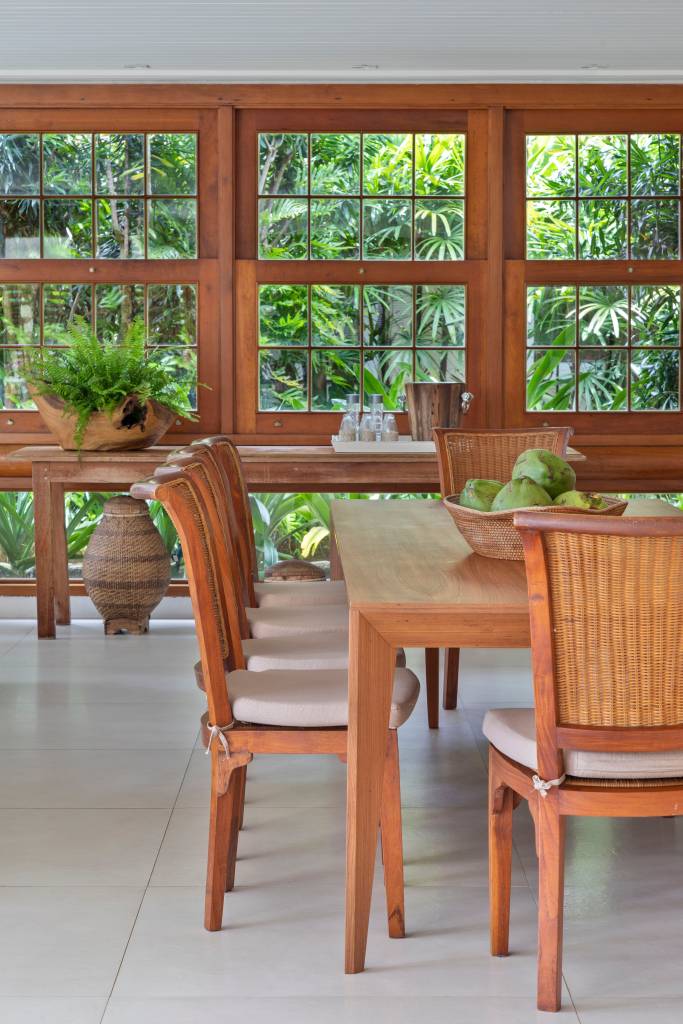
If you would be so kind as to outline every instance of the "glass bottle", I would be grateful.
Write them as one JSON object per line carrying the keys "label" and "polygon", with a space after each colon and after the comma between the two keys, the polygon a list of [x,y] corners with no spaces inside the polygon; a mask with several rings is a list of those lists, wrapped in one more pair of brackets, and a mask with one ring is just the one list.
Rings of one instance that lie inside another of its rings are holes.
{"label": "glass bottle", "polygon": [[380,441],[382,432],[383,416],[384,411],[383,406],[383,396],[374,394],[370,396],[370,415],[372,419],[372,423],[375,433],[375,440]]}
{"label": "glass bottle", "polygon": [[399,439],[399,433],[396,418],[391,412],[384,415],[382,425],[381,440],[385,442],[397,442]]}

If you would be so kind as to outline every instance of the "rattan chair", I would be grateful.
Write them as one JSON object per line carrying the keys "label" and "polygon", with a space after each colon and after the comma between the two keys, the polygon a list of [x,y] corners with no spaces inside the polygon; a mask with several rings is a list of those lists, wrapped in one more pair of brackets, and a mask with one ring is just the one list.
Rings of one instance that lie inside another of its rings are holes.
{"label": "rattan chair", "polygon": [[[443,497],[459,493],[467,480],[472,478],[491,479],[506,482],[510,480],[515,461],[522,452],[531,448],[544,448],[564,457],[574,429],[569,427],[495,430],[462,430],[455,428],[435,428],[433,432],[437,451],[441,492]],[[457,708],[459,665],[459,648],[446,650],[443,698],[443,708],[448,710]],[[427,654],[427,698],[438,725],[438,650]]]}
{"label": "rattan chair", "polygon": [[[205,468],[199,460],[180,468],[167,467],[158,478],[132,486],[132,496],[161,502],[177,529],[184,552],[201,658],[200,669],[209,709],[202,719],[202,735],[212,758],[208,862],[205,905],[205,927],[212,932],[222,927],[224,893],[233,888],[247,765],[255,754],[332,754],[346,761],[348,676],[346,671],[250,671],[245,669],[237,613],[239,582],[231,572],[231,554],[226,547],[222,523]],[[419,681],[408,669],[396,669],[382,798],[381,825],[389,936],[404,936],[403,867],[397,729],[409,716],[419,694]]]}
{"label": "rattan chair", "polygon": [[508,954],[513,809],[521,798],[527,800],[535,825],[539,869],[538,1008],[553,1011],[560,1008],[562,965],[564,840],[566,816],[653,817],[683,814],[683,520],[677,517],[620,518],[523,512],[514,516],[524,544],[530,607],[535,709],[498,709],[487,713],[483,729],[490,743],[489,774],[489,817],[491,953],[500,956]]}

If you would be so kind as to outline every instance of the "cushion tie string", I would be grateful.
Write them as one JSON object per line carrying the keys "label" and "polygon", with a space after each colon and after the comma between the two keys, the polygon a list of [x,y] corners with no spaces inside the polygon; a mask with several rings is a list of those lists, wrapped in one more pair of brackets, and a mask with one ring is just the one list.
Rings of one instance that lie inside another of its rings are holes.
{"label": "cushion tie string", "polygon": [[230,757],[230,750],[228,742],[224,734],[233,728],[235,724],[234,718],[228,725],[222,726],[210,723],[206,723],[210,726],[210,735],[205,753],[208,757],[210,753],[212,745],[215,739],[218,738],[225,752],[226,756]]}
{"label": "cushion tie string", "polygon": [[566,778],[566,774],[562,774],[559,778],[547,781],[542,779],[537,775],[533,775],[532,780],[534,790],[538,791],[541,797],[545,799],[549,790],[553,787],[558,787],[562,785]]}

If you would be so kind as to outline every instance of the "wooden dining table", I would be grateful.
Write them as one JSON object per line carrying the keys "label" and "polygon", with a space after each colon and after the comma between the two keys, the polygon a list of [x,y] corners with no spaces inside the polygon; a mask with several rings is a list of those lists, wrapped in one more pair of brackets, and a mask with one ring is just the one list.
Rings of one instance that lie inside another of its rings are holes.
{"label": "wooden dining table", "polygon": [[[332,507],[335,562],[346,580],[350,610],[345,970],[356,974],[364,969],[378,831],[381,789],[397,647],[424,647],[521,648],[530,646],[527,590],[523,563],[487,558],[474,554],[439,501],[338,501]],[[640,499],[629,503],[626,515],[679,515],[683,513],[659,499]]]}

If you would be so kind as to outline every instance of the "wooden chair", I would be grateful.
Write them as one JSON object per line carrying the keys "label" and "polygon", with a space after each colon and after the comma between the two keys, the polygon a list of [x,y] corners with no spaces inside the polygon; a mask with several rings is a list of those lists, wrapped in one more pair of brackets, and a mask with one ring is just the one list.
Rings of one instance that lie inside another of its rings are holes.
{"label": "wooden chair", "polygon": [[[334,754],[345,762],[347,745],[347,698],[348,680],[347,671],[248,671],[243,666],[237,606],[239,582],[229,573],[230,555],[226,548],[219,510],[214,500],[204,467],[199,461],[178,469],[166,468],[157,479],[135,484],[130,492],[137,498],[160,500],[177,529],[184,552],[201,659],[201,671],[209,709],[202,719],[203,738],[212,758],[208,864],[205,905],[205,926],[209,931],[221,929],[224,893],[233,888],[240,821],[243,807],[246,767],[255,754]],[[397,729],[409,716],[419,694],[419,681],[408,669],[396,670],[382,797],[381,826],[389,934],[395,938],[404,936],[403,869]]]}
{"label": "wooden chair", "polygon": [[[462,430],[455,428],[435,428],[433,432],[437,451],[441,492],[443,497],[458,493],[468,479],[475,478],[499,480],[504,483],[510,480],[513,467],[519,455],[529,448],[544,448],[564,457],[574,429],[569,427],[497,430]],[[443,709],[448,710],[457,708],[459,666],[459,648],[451,648],[446,651],[443,698]],[[437,650],[427,653],[427,671],[426,680],[428,704],[433,708],[432,714],[438,724],[439,669],[438,664],[439,655]]]}
{"label": "wooden chair", "polygon": [[568,815],[618,817],[657,817],[683,814],[683,522],[676,518],[611,518],[524,512],[514,516],[524,544],[530,607],[535,708],[488,711],[483,730],[490,742],[489,783],[490,918],[492,955],[508,954],[513,809],[521,798],[527,800],[535,825],[539,863],[538,1008],[556,1012],[561,1001],[565,819]]}

